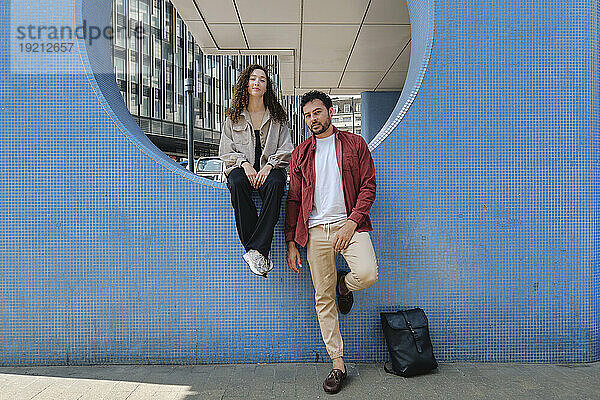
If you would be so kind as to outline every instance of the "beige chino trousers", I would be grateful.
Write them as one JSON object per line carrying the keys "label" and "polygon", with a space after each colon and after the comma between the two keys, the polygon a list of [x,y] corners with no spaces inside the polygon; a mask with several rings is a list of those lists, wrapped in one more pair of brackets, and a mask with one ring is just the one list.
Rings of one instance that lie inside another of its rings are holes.
{"label": "beige chino trousers", "polygon": [[[336,286],[337,282],[336,253],[333,248],[333,239],[335,234],[344,224],[346,220],[319,225],[308,229],[309,237],[307,245],[307,256],[315,292],[315,306],[322,335],[329,356],[333,359],[343,356],[343,341],[340,333],[338,312],[336,306]],[[356,291],[370,287],[376,282],[378,275],[378,268],[374,250],[368,232],[355,232],[347,248],[341,251],[350,269],[345,278],[345,283],[349,290]]]}

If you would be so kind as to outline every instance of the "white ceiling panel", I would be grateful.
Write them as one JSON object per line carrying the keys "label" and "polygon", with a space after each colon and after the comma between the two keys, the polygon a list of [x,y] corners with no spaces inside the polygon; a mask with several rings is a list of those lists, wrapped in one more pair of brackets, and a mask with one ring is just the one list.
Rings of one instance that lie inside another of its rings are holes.
{"label": "white ceiling panel", "polygon": [[294,64],[295,62],[294,52],[292,50],[290,55],[280,54],[279,57],[279,61],[283,63],[290,63]]}
{"label": "white ceiling panel", "polygon": [[372,0],[364,23],[367,24],[410,24],[410,20],[407,5],[405,1],[391,0]]}
{"label": "white ceiling panel", "polygon": [[[397,90],[401,88],[410,62],[410,47],[401,52],[410,39],[410,28],[407,8],[404,0],[172,0],[175,6],[204,52],[208,54],[273,54],[278,56],[282,90],[287,94],[295,93],[300,94],[313,88],[341,95],[359,93],[365,90],[372,90],[379,85],[378,90]],[[243,25],[243,31],[238,18],[238,13]],[[203,23],[200,14],[205,18]]]}
{"label": "white ceiling panel", "polygon": [[208,51],[204,52],[203,50],[203,53],[207,55],[224,55],[233,56],[240,55],[240,51],[236,49],[216,49],[213,51],[209,51],[212,49],[208,49]]}
{"label": "white ceiling panel", "polygon": [[241,49],[240,48],[239,53],[243,55],[273,55],[285,57],[291,57],[293,60],[293,50],[284,50],[262,49],[258,50],[254,49]]}
{"label": "white ceiling panel", "polygon": [[216,48],[216,44],[213,41],[211,37],[206,29],[205,24],[201,21],[186,21],[186,25],[199,45],[203,50],[206,48]]}
{"label": "white ceiling panel", "polygon": [[405,71],[390,71],[385,77],[381,83],[377,88],[377,90],[401,90],[404,84],[407,72]]}
{"label": "white ceiling panel", "polygon": [[341,88],[363,88],[366,90],[371,90],[375,88],[382,78],[386,72],[345,72],[340,85]]}
{"label": "white ceiling panel", "polygon": [[[201,19],[193,4],[193,1],[197,3],[203,17],[208,24],[217,23],[239,23],[232,1],[228,0],[218,0],[220,1],[208,0],[176,0],[174,3],[178,12],[182,15],[185,20],[194,20]],[[193,18],[185,14],[187,9],[193,9],[193,13],[196,17]],[[184,6],[184,2],[189,5]]]}
{"label": "white ceiling panel", "polygon": [[296,88],[295,90],[295,94],[298,95],[302,95],[312,90],[318,90],[328,94],[330,93],[330,88],[324,87],[316,87],[312,88]]}
{"label": "white ceiling panel", "polygon": [[224,49],[235,49],[246,48],[246,45],[239,24],[210,24],[210,28],[213,35],[217,43],[217,46]]}
{"label": "white ceiling panel", "polygon": [[358,89],[340,89],[332,88],[330,92],[331,95],[340,95],[338,96],[345,95],[343,96],[350,95],[350,96],[359,95],[362,91],[369,90],[367,89],[362,90]]}
{"label": "white ceiling panel", "polygon": [[[410,28],[405,26],[383,25],[362,26],[346,71],[387,71],[391,66],[398,54],[400,49],[405,46],[410,39]],[[396,48],[396,51],[389,51]]]}
{"label": "white ceiling panel", "polygon": [[306,71],[341,71],[345,64],[356,35],[359,25],[305,25],[303,29],[301,70]]}
{"label": "white ceiling panel", "polygon": [[409,66],[410,60],[410,50],[411,48],[410,44],[409,44],[400,55],[393,65],[391,69],[391,71],[407,71]]}
{"label": "white ceiling panel", "polygon": [[294,94],[294,89],[295,85],[293,80],[291,80],[281,79],[281,88],[284,96],[289,96],[287,95],[293,96]]}
{"label": "white ceiling panel", "polygon": [[[294,49],[299,48],[300,38],[300,24],[244,24],[244,29],[248,42],[250,48],[263,49]],[[272,35],[275,30],[278,35]]]}
{"label": "white ceiling panel", "polygon": [[[234,0],[239,12],[241,21],[244,23],[300,23],[301,0]],[[233,0],[212,0],[216,2],[226,1],[230,2]]]}
{"label": "white ceiling panel", "polygon": [[198,12],[195,5],[194,5],[193,1],[185,0],[171,0],[171,2],[175,8],[178,13],[186,19],[191,20],[201,20],[200,14]]}
{"label": "white ceiling panel", "polygon": [[337,71],[335,72],[302,72],[300,80],[301,87],[337,87],[341,73],[341,71]]}
{"label": "white ceiling panel", "polygon": [[280,62],[279,65],[279,72],[282,79],[294,79],[295,70],[294,69],[294,64],[292,63],[284,63]]}
{"label": "white ceiling panel", "polygon": [[304,0],[304,23],[336,23],[359,24],[361,23],[369,0]]}

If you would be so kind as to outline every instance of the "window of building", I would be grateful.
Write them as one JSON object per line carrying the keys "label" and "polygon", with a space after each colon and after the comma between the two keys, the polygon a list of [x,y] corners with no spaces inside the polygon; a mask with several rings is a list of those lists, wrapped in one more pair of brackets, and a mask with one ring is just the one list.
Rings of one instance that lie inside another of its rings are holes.
{"label": "window of building", "polygon": [[139,21],[138,12],[138,6],[137,1],[129,1],[129,19],[136,23]]}
{"label": "window of building", "polygon": [[197,128],[202,128],[202,103],[200,98],[196,98],[194,101],[194,112],[195,116],[194,125]]}
{"label": "window of building", "polygon": [[[165,120],[169,121],[173,121],[174,115],[174,97],[173,76],[174,74],[173,69],[173,65],[168,58],[164,64],[165,68],[165,113]],[[163,55],[165,49],[163,47]]]}
{"label": "window of building", "polygon": [[361,104],[360,103],[356,103],[355,106],[355,112],[359,113],[360,112],[360,108]]}
{"label": "window of building", "polygon": [[125,102],[127,103],[128,96],[127,95],[128,90],[127,89],[127,85],[128,79],[127,81],[126,66],[126,54],[124,51],[119,54],[115,54],[114,62],[116,77],[117,84]]}
{"label": "window of building", "polygon": [[142,27],[141,42],[141,93],[140,115],[142,116],[149,117],[151,112],[151,90],[152,68],[151,48],[150,21],[149,7],[147,3],[148,0],[140,0],[140,15],[143,23]]}
{"label": "window of building", "polygon": [[129,87],[130,98],[129,106],[130,112],[134,115],[139,115],[138,104],[139,106],[139,79],[140,75],[139,71],[138,54],[136,51],[131,50],[129,56]]}
{"label": "window of building", "polygon": [[164,29],[163,34],[164,32],[163,40],[170,42],[172,41],[173,21],[173,7],[171,3],[166,1],[165,5],[164,24]]}
{"label": "window of building", "polygon": [[126,31],[124,26],[125,22],[125,19],[118,16],[117,18],[118,22],[116,23],[120,24],[124,24],[122,25],[117,27],[115,37],[115,43],[114,41],[115,46],[124,49],[126,48]]}
{"label": "window of building", "polygon": [[344,113],[350,113],[350,104],[344,104]]}
{"label": "window of building", "polygon": [[162,62],[155,60],[155,66],[153,71],[152,82],[152,100],[153,102],[152,117],[158,119],[162,119],[163,114],[162,89]]}
{"label": "window of building", "polygon": [[339,106],[336,104],[334,104],[333,107],[333,114],[335,114],[339,113]]}
{"label": "window of building", "polygon": [[122,52],[118,52],[121,54],[115,54],[113,61],[114,61],[115,72],[117,81],[126,81],[126,63],[125,56]]}
{"label": "window of building", "polygon": [[156,28],[161,29],[161,21],[162,11],[161,13],[162,6],[162,2],[159,0],[153,0],[152,2],[153,6],[152,17],[152,27]]}
{"label": "window of building", "polygon": [[152,94],[151,92],[153,105],[152,110],[152,117],[161,120],[163,117],[163,95],[164,75],[162,55],[162,50],[160,20],[156,21],[153,18],[153,25],[158,22],[158,25],[152,27],[152,39],[153,45],[152,52],[152,56],[154,67],[151,72],[152,76],[151,80]]}
{"label": "window of building", "polygon": [[123,15],[125,14],[125,11],[124,0],[117,0],[115,1],[116,9],[117,13]]}
{"label": "window of building", "polygon": [[[138,0],[139,2],[139,21],[144,25],[143,28],[145,28],[150,25],[150,6],[149,1],[151,0]],[[146,29],[145,29],[147,34],[148,33]]]}

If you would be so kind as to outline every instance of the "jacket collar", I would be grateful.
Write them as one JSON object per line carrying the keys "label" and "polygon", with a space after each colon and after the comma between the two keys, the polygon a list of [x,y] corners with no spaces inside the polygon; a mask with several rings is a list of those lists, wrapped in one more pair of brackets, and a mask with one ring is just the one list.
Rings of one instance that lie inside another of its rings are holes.
{"label": "jacket collar", "polygon": [[[246,108],[245,107],[241,114],[244,117],[245,121],[240,118],[237,123],[234,124],[234,127],[237,127],[238,129],[242,129],[246,127],[246,124],[252,125],[251,118],[250,114]],[[265,111],[263,119],[261,123],[260,127],[256,128],[257,127],[252,127],[253,129],[257,129],[262,130],[263,126],[268,122],[271,117],[268,108],[265,107]]]}
{"label": "jacket collar", "polygon": [[[316,135],[313,133],[311,137],[311,150],[314,150],[316,147]],[[333,135],[334,135],[336,139],[335,139],[336,141],[339,140],[339,131],[336,127],[332,125],[333,127]]]}

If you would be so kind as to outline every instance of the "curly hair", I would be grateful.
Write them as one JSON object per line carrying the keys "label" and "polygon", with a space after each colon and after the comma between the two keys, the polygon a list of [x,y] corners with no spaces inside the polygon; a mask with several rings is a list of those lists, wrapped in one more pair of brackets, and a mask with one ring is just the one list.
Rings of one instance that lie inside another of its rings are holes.
{"label": "curly hair", "polygon": [[301,98],[301,110],[308,103],[312,101],[317,99],[321,100],[327,109],[328,110],[333,106],[331,98],[323,92],[315,90],[313,90],[304,94]]}
{"label": "curly hair", "polygon": [[254,63],[242,71],[234,87],[233,97],[231,107],[226,110],[226,114],[234,123],[238,121],[242,113],[249,103],[249,98],[248,85],[251,73],[255,70],[259,69],[265,72],[267,83],[266,91],[263,97],[263,101],[265,106],[269,111],[273,119],[278,122],[284,124],[288,120],[286,112],[279,102],[273,89],[273,85],[266,68]]}

